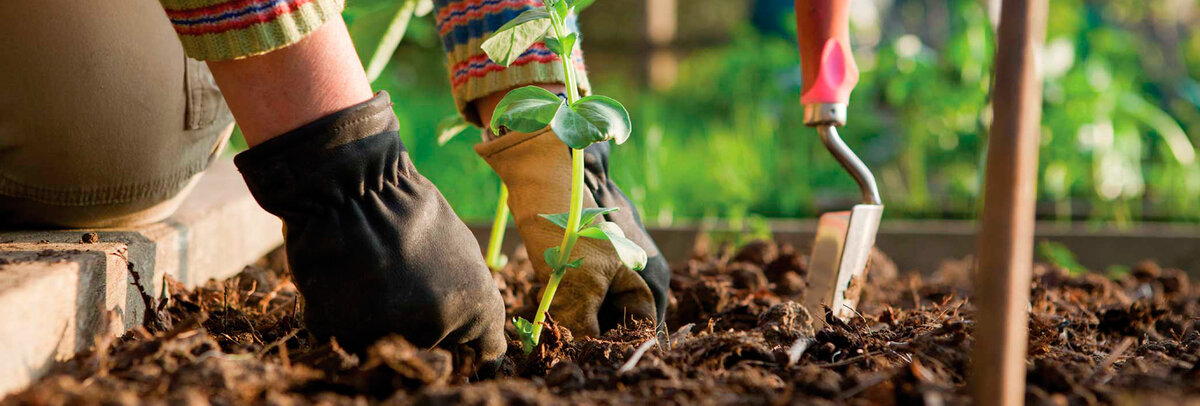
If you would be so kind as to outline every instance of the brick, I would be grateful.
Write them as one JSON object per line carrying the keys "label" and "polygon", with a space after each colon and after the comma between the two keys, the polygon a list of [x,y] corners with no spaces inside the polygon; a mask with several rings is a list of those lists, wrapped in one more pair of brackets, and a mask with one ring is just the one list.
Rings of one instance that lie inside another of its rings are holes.
{"label": "brick", "polygon": [[[175,214],[164,221],[137,227],[87,230],[0,231],[0,361],[0,394],[18,390],[42,374],[53,364],[93,345],[97,336],[121,334],[143,321],[146,296],[155,301],[162,293],[164,277],[169,275],[189,286],[233,275],[282,244],[281,222],[256,204],[230,161],[220,161],[210,169]],[[99,235],[98,242],[84,243],[83,236],[91,231]]]}

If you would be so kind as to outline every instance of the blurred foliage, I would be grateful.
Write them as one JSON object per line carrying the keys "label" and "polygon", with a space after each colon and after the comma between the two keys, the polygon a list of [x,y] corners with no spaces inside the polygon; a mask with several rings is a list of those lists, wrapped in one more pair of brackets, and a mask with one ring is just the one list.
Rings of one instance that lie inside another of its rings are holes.
{"label": "blurred foliage", "polygon": [[[1200,129],[1200,32],[1195,29],[1198,5],[1190,0],[1132,1],[1054,0],[1043,54],[1044,106],[1039,178],[1039,212],[1042,217],[1127,223],[1140,220],[1200,221],[1200,169],[1192,138]],[[637,87],[635,79],[609,78],[594,84],[599,92],[627,101],[636,131],[627,146],[614,150],[612,174],[650,221],[665,223],[680,219],[780,217],[807,217],[853,204],[858,192],[852,182],[801,121],[798,60],[793,33],[759,33],[746,22],[727,42],[689,52],[680,62],[676,86],[661,92]],[[986,132],[989,126],[994,30],[986,3],[978,0],[858,2],[869,7],[852,15],[855,53],[862,75],[851,102],[844,138],[876,172],[889,217],[926,218],[972,218],[979,208]],[[442,118],[454,112],[439,41],[430,18],[413,19],[405,40],[374,87],[391,92],[401,124],[401,135],[420,171],[437,184],[462,217],[479,221],[490,217],[499,181],[473,151],[477,130],[438,148],[434,131]],[[350,0],[345,15],[361,53],[379,41],[359,33],[378,32],[397,0]],[[624,55],[639,57],[632,47]]]}
{"label": "blurred foliage", "polygon": [[1072,275],[1076,275],[1088,272],[1087,268],[1080,264],[1071,250],[1064,245],[1060,243],[1049,241],[1039,241],[1035,248],[1035,252],[1037,259],[1063,269]]}

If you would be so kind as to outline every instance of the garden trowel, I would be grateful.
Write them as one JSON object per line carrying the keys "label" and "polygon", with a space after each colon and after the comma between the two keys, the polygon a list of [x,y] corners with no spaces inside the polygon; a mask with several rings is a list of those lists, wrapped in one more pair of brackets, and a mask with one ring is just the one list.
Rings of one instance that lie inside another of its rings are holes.
{"label": "garden trowel", "polygon": [[802,71],[802,87],[801,102],[804,106],[805,125],[815,128],[823,144],[859,185],[863,201],[848,211],[825,213],[820,217],[808,266],[805,306],[814,317],[814,328],[823,326],[826,305],[834,316],[844,320],[853,315],[863,286],[869,256],[873,247],[883,208],[874,177],[870,171],[838,135],[837,127],[845,125],[849,95],[858,79],[858,71],[849,47],[848,20],[849,0],[795,0]]}

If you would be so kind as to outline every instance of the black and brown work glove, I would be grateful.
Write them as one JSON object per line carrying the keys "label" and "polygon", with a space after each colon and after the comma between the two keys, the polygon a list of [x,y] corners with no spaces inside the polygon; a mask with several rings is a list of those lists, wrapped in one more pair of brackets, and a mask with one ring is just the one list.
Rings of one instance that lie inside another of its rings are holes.
{"label": "black and brown work glove", "polygon": [[[573,251],[572,258],[584,257],[579,269],[567,269],[550,308],[551,316],[578,336],[595,336],[630,319],[652,320],[662,327],[668,295],[669,269],[661,254],[645,230],[633,205],[608,177],[609,143],[599,143],[585,149],[586,187],[583,206],[619,208],[616,212],[606,214],[604,220],[616,223],[627,237],[646,251],[649,261],[642,271],[636,272],[624,266],[608,241],[580,237]],[[511,132],[494,140],[477,145],[476,150],[504,181],[510,190],[509,206],[539,279],[548,280],[551,269],[544,260],[543,251],[561,243],[564,230],[538,215],[569,212],[571,160],[570,149],[548,128],[531,134]]]}
{"label": "black and brown work glove", "polygon": [[383,335],[399,334],[420,347],[440,346],[481,361],[481,375],[494,370],[506,349],[503,302],[474,238],[434,185],[416,171],[397,133],[398,125],[387,94],[381,91],[371,100],[332,114],[270,140],[238,155],[235,161],[254,197],[264,209],[280,217],[285,223],[286,252],[296,284],[306,301],[304,316],[308,329],[319,337],[335,337],[345,348],[361,351]]}

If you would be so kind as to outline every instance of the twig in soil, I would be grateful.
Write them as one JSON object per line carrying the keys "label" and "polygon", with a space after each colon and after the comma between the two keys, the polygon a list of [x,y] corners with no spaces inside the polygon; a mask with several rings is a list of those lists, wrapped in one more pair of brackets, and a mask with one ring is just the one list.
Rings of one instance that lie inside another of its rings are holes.
{"label": "twig in soil", "polygon": [[787,366],[791,366],[795,364],[806,351],[814,340],[808,337],[801,337],[796,340],[789,348],[787,352],[788,358]]}
{"label": "twig in soil", "polygon": [[948,306],[950,301],[954,296],[953,292],[947,296],[939,306],[942,310],[934,320],[944,321],[947,314],[952,310],[956,312],[960,309],[964,302],[961,301],[957,302],[957,305],[953,307]]}
{"label": "twig in soil", "polygon": [[871,334],[870,333],[869,323],[865,317],[853,307],[846,305],[842,305],[851,311],[858,316],[862,323],[862,328],[866,332],[856,331],[856,332],[860,337]]}
{"label": "twig in soil", "polygon": [[260,358],[264,356],[272,349],[277,346],[280,346],[280,352],[281,356],[286,356],[286,342],[297,335],[300,330],[299,328],[293,328],[289,333],[266,346],[258,352],[257,356]]}
{"label": "twig in soil", "polygon": [[867,358],[868,354],[862,354],[856,356],[839,361],[829,363],[821,364],[816,364],[815,366],[824,368],[841,366],[848,365],[852,364]]}
{"label": "twig in soil", "polygon": [[679,342],[686,339],[686,338],[690,337],[692,329],[695,327],[695,323],[688,323],[680,328],[674,333],[669,336],[670,344],[673,349],[675,343]]}
{"label": "twig in soil", "polygon": [[658,342],[657,338],[651,338],[639,346],[628,360],[618,369],[617,374],[623,374],[628,372],[633,369],[645,353]]}
{"label": "twig in soil", "polygon": [[825,313],[825,320],[827,325],[844,330],[844,331],[855,334],[860,338],[863,337],[861,333],[842,320],[838,317],[834,316],[832,309],[827,306],[823,306]]}
{"label": "twig in soil", "polygon": [[162,288],[160,294],[160,299],[156,311],[160,313],[165,311],[171,304],[170,284],[168,282],[168,275],[164,274],[161,281],[162,283]]}
{"label": "twig in soil", "polygon": [[202,326],[203,322],[207,320],[209,314],[202,312],[187,319],[176,325],[170,330],[163,334],[162,339],[167,340],[176,338],[187,332],[192,331]]}
{"label": "twig in soil", "polygon": [[279,349],[279,354],[280,360],[284,370],[287,371],[291,369],[290,356],[286,345],[282,345]]}
{"label": "twig in soil", "polygon": [[869,323],[865,317],[858,311],[854,307],[844,304],[843,305],[844,307],[851,311],[858,316],[863,323],[864,326],[869,326]]}
{"label": "twig in soil", "polygon": [[856,395],[869,388],[894,377],[896,375],[896,371],[895,370],[885,373],[878,373],[851,389],[843,392],[838,395],[838,400],[843,401],[848,399]]}
{"label": "twig in soil", "polygon": [[229,311],[228,300],[228,296],[229,286],[228,282],[223,282],[222,285],[223,290],[222,319],[222,328],[227,330],[227,319]]}
{"label": "twig in soil", "polygon": [[282,288],[291,283],[289,282],[285,283],[281,283],[277,284],[272,290],[264,294],[257,304],[261,312],[262,311],[266,311],[271,301],[278,296],[278,292],[282,290]]}
{"label": "twig in soil", "polygon": [[1117,362],[1117,357],[1121,357],[1128,348],[1133,345],[1134,338],[1131,336],[1127,336],[1127,338],[1123,340],[1110,352],[1108,357],[1104,357],[1104,362],[1097,366],[1095,371],[1092,372],[1092,376],[1088,380],[1098,383],[1103,383],[1109,380],[1100,380],[1100,377],[1108,375],[1109,366]]}

